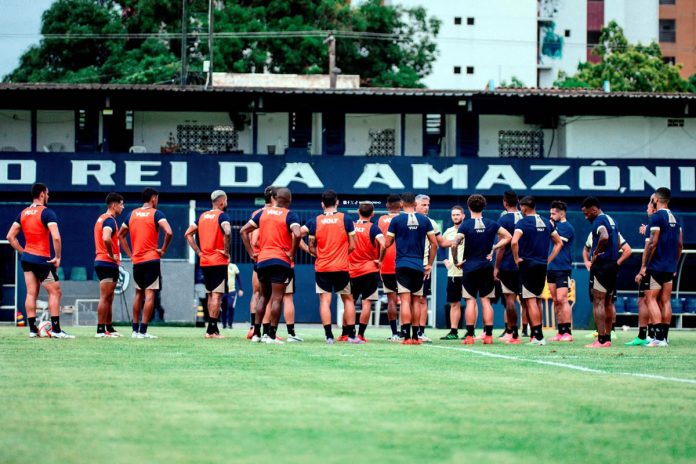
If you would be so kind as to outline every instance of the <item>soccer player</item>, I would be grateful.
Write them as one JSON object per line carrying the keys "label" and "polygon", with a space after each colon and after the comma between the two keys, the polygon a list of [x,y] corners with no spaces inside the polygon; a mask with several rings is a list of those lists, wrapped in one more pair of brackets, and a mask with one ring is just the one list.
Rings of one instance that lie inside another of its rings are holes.
{"label": "soccer player", "polygon": [[94,238],[96,255],[94,265],[95,273],[99,279],[100,297],[98,308],[98,317],[96,338],[117,337],[121,336],[114,328],[112,322],[112,308],[115,288],[119,278],[120,255],[119,232],[116,217],[121,214],[124,208],[124,199],[120,194],[112,192],[107,195],[106,199],[107,211],[98,218],[94,227]]}
{"label": "soccer player", "polygon": [[[159,195],[156,190],[148,187],[143,190],[142,197],[143,205],[128,213],[119,230],[119,238],[121,245],[133,262],[133,276],[135,283],[135,293],[132,310],[133,314],[133,327],[132,338],[153,339],[157,337],[147,332],[148,326],[153,314],[156,292],[160,289],[161,283],[160,259],[165,253],[173,237],[172,230],[164,214],[157,209]],[[160,227],[164,234],[164,242],[160,249],[158,244]],[[131,245],[124,239],[128,233],[130,237]]]}
{"label": "soccer player", "polygon": [[[500,281],[505,307],[505,334],[501,337],[504,342],[519,338],[518,327],[518,316],[516,308],[516,302],[521,290],[519,278],[519,269],[515,263],[510,244],[502,252],[496,253],[494,279]],[[512,237],[516,224],[524,217],[518,208],[519,200],[518,196],[513,190],[507,190],[503,196],[503,204],[505,211],[501,213],[498,222]],[[526,300],[520,298],[522,317],[523,330],[526,331]]]}
{"label": "soccer player", "polygon": [[372,302],[377,300],[378,296],[379,276],[379,248],[384,246],[384,236],[377,224],[372,223],[371,220],[374,215],[374,207],[372,202],[362,202],[358,208],[359,220],[354,223],[355,237],[355,249],[349,256],[349,268],[352,294],[354,301],[362,297],[362,308],[359,321],[358,337],[362,342],[367,342],[364,335],[370,318]]}
{"label": "soccer player", "polygon": [[[427,324],[428,310],[427,297],[431,295],[431,274],[424,275],[424,282],[423,295],[415,297],[414,305],[418,307],[418,312],[420,316],[418,333],[420,341],[428,343],[433,342],[429,337],[425,336],[425,327]],[[445,240],[440,231],[439,225],[432,219],[428,217],[429,211],[430,203],[430,196],[423,194],[416,195],[416,212],[426,216],[432,224],[438,246],[444,248],[450,248],[451,242]],[[423,262],[424,266],[427,265],[430,252],[430,245],[429,240],[425,239],[425,248]],[[437,247],[435,251],[437,254]]]}
{"label": "soccer player", "polygon": [[349,268],[349,255],[355,248],[355,236],[354,225],[351,219],[342,213],[337,211],[338,201],[336,193],[332,190],[327,190],[322,195],[322,202],[323,214],[309,220],[303,227],[303,232],[309,236],[309,250],[316,255],[315,266],[315,273],[316,291],[319,296],[321,321],[324,327],[327,344],[333,344],[335,340],[332,332],[330,307],[333,292],[339,294],[344,304],[344,321],[348,333],[346,342],[357,344],[365,343],[355,336],[355,307],[351,290]]}
{"label": "soccer player", "polygon": [[[545,286],[547,265],[554,260],[563,246],[561,238],[551,222],[537,214],[535,199],[528,195],[520,201],[521,211],[525,217],[516,223],[511,245],[513,255],[520,271],[521,291],[521,297],[527,301],[530,324],[532,328],[530,345],[542,346],[546,344],[542,330],[542,314],[540,297]],[[551,241],[553,241],[553,248],[549,251]],[[505,343],[515,343],[511,340]]]}
{"label": "soccer player", "polygon": [[[256,264],[259,282],[261,286],[261,293],[258,299],[255,313],[254,332],[251,341],[255,343],[261,342],[261,327],[266,310],[266,305],[270,299],[271,323],[268,338],[264,341],[269,344],[283,344],[276,336],[282,301],[287,287],[292,277],[291,265],[301,237],[301,232],[298,215],[288,209],[293,199],[290,190],[286,188],[277,188],[276,193],[276,205],[261,209],[240,231],[241,237],[248,254]],[[251,235],[255,229],[259,229],[258,238],[258,254],[251,244]]]}
{"label": "soccer player", "polygon": [[[572,248],[574,241],[574,227],[566,220],[567,204],[562,201],[552,201],[550,208],[550,217],[563,244],[561,250],[553,261],[549,262],[547,274],[548,287],[552,297],[558,326],[558,333],[550,341],[572,342],[572,317],[571,308],[568,300],[568,296],[572,267]],[[553,252],[549,248],[549,253]]]}
{"label": "soccer player", "polygon": [[[388,248],[384,247],[380,249],[380,272],[383,284],[383,290],[387,297],[387,314],[392,334],[388,341],[396,342],[400,342],[404,339],[399,333],[397,326],[397,305],[398,291],[397,287],[395,262],[396,258],[396,247]],[[400,214],[401,208],[401,197],[396,194],[392,194],[387,197],[386,205],[388,213],[379,217],[378,222],[379,227],[385,237],[392,219]]]}
{"label": "soccer player", "polygon": [[[217,324],[219,319],[222,300],[222,296],[227,293],[227,276],[230,259],[230,246],[231,228],[230,219],[225,211],[227,207],[227,196],[223,190],[216,190],[211,193],[212,209],[201,214],[202,215],[185,231],[185,238],[200,260],[200,267],[204,276],[204,282],[208,296],[207,301],[209,320],[205,338],[212,339],[225,338],[219,332]],[[194,236],[197,232],[199,244],[196,243]]]}
{"label": "soccer player", "polygon": [[[397,288],[401,301],[401,311],[403,344],[421,344],[418,335],[418,327],[420,316],[417,306],[413,305],[413,297],[423,295],[424,276],[431,273],[437,244],[432,224],[427,217],[415,211],[416,203],[413,193],[407,192],[401,196],[403,213],[393,218],[389,225],[387,235],[385,239],[385,249],[395,244],[396,248],[396,270]],[[427,264],[423,264],[426,236],[431,246]]]}
{"label": "soccer player", "polygon": [[[251,325],[246,337],[248,339],[253,338],[255,319],[255,312],[261,290],[256,269],[256,262],[254,262],[252,276],[252,295],[250,301],[250,319]],[[273,186],[267,186],[264,191],[264,197],[265,205],[261,208],[253,212],[250,219],[254,217],[259,211],[271,206],[275,206],[276,191],[278,190]],[[258,244],[258,229],[255,229],[251,237],[251,244],[257,256],[260,251]]]}
{"label": "soccer player", "polygon": [[[465,315],[466,327],[466,334],[462,344],[471,345],[475,343],[475,325],[478,314],[477,297],[480,297],[483,311],[484,333],[483,344],[492,344],[493,319],[494,315],[490,299],[495,296],[494,271],[491,261],[493,253],[509,244],[512,237],[510,233],[497,222],[483,217],[482,213],[486,205],[486,199],[482,195],[474,194],[467,199],[467,204],[471,217],[462,221],[451,249],[454,265],[462,269],[462,275],[463,295],[466,301]],[[463,263],[459,259],[456,252],[463,241],[464,247]],[[494,243],[497,236],[499,241]]]}
{"label": "soccer player", "polygon": [[[48,294],[48,306],[52,325],[51,338],[68,339],[76,338],[62,330],[60,324],[60,302],[62,294],[57,272],[61,261],[62,243],[55,212],[48,208],[49,191],[47,185],[40,183],[34,183],[31,190],[32,198],[32,204],[19,213],[12,225],[6,237],[11,246],[21,255],[21,264],[23,271],[27,290],[25,305],[29,328],[29,337],[34,338],[38,336],[38,329],[36,325],[36,303],[41,285],[45,288]],[[23,248],[17,239],[21,231],[25,238],[25,245]],[[51,242],[53,244],[54,254],[51,258]]]}
{"label": "soccer player", "polygon": [[598,336],[595,342],[586,346],[590,348],[606,348],[611,347],[611,327],[613,323],[613,313],[611,303],[612,295],[615,290],[618,271],[617,261],[618,257],[618,228],[615,222],[601,211],[599,200],[594,197],[587,197],[582,204],[582,211],[587,220],[592,223],[592,238],[590,280],[590,286],[593,303],[593,309]]}
{"label": "soccer player", "polygon": [[[639,283],[638,298],[637,302],[638,308],[639,333],[634,339],[626,343],[627,346],[644,346],[649,344],[655,337],[655,323],[660,323],[662,319],[654,321],[650,319],[650,312],[645,301],[645,293]],[[639,234],[645,237],[644,244],[644,250],[650,240],[650,229],[646,224],[642,224],[639,228]],[[655,213],[652,198],[647,204],[646,212],[649,218]]]}
{"label": "soccer player", "polygon": [[650,199],[656,212],[651,216],[649,222],[650,238],[646,245],[641,268],[636,278],[645,294],[645,303],[653,321],[661,321],[656,326],[655,339],[646,346],[652,347],[668,347],[668,334],[672,316],[671,295],[673,278],[677,271],[677,265],[683,249],[683,240],[681,226],[668,207],[671,199],[671,192],[666,186],[657,189]]}
{"label": "soccer player", "polygon": [[[447,298],[447,302],[450,306],[450,332],[441,338],[441,340],[459,340],[458,328],[461,317],[461,301],[463,297],[462,290],[462,270],[454,264],[452,248],[448,248],[448,258],[442,261],[447,269],[448,280],[446,294]],[[464,219],[465,215],[463,207],[459,205],[456,205],[451,208],[451,218],[453,225],[444,231],[442,235],[447,240],[454,243],[459,227]],[[457,247],[456,253],[458,262],[462,262],[463,259],[464,247],[463,243]]]}
{"label": "soccer player", "polygon": [[[631,256],[632,250],[630,246],[624,238],[622,234],[618,231],[618,258],[616,262],[617,270]],[[616,316],[615,303],[617,296],[616,289],[612,293],[605,311],[612,314],[612,320],[610,334],[610,338],[614,339],[618,338],[615,329]],[[593,232],[591,231],[588,235],[583,251],[583,258],[586,269],[590,272],[592,265],[590,256],[593,240]],[[593,334],[587,335],[588,339],[592,337],[597,338],[598,334],[596,330]],[[591,286],[589,289],[589,299],[593,299]],[[614,222],[610,215],[605,214],[609,222]]]}
{"label": "soccer player", "polygon": [[237,298],[243,296],[242,282],[240,276],[241,272],[236,264],[230,262],[227,268],[227,274],[228,292],[222,296],[222,315],[221,319],[223,324],[223,329],[232,329],[236,302]]}

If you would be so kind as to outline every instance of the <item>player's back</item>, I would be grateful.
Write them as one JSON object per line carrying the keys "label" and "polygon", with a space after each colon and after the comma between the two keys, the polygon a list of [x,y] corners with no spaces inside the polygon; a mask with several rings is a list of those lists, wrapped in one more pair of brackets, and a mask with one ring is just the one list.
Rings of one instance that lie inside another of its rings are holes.
{"label": "player's back", "polygon": [[468,218],[463,221],[458,230],[458,234],[462,235],[464,239],[463,270],[467,272],[475,270],[485,266],[491,265],[491,261],[487,258],[490,254],[501,225],[495,221],[485,218]]}
{"label": "player's back", "polygon": [[288,265],[292,262],[286,254],[292,250],[292,243],[291,226],[299,222],[296,218],[295,214],[286,208],[282,208],[269,206],[260,210],[252,220],[257,224],[259,230],[257,243],[259,251],[257,258],[257,263],[261,263],[265,261],[273,262],[277,260]]}
{"label": "player's back", "polygon": [[388,234],[394,238],[396,250],[396,267],[407,267],[422,271],[423,269],[423,257],[425,249],[425,242],[427,234],[433,230],[430,220],[425,216],[419,213],[403,213],[393,218],[389,226]]}
{"label": "player's back", "polygon": [[319,215],[315,218],[314,233],[317,249],[317,256],[315,262],[315,268],[316,272],[324,272],[347,271],[349,268],[348,251],[349,245],[348,234],[353,232],[353,228],[352,221],[343,214],[345,213],[335,212],[333,213],[326,213]]}
{"label": "player's back", "polygon": [[650,219],[650,231],[659,230],[660,233],[654,254],[648,266],[648,269],[660,272],[677,272],[678,251],[681,229],[681,227],[677,219],[670,210],[664,209],[660,209],[653,214]]}
{"label": "player's back", "polygon": [[375,241],[377,235],[382,234],[381,230],[374,224],[370,221],[361,221],[354,222],[355,240],[355,250],[349,255],[350,277],[357,277],[366,274],[379,271],[375,262],[379,258]]}
{"label": "player's back", "polygon": [[526,216],[515,224],[515,230],[521,230],[523,233],[519,240],[519,254],[520,258],[527,262],[546,265],[549,252],[550,235],[554,231],[554,227],[548,219],[544,218],[537,214]]}
{"label": "player's back", "polygon": [[159,228],[158,221],[164,218],[163,214],[155,208],[146,208],[140,207],[132,211],[129,216],[126,223],[129,231],[132,249],[132,260],[135,265],[143,262],[159,260],[160,256],[158,252]]}
{"label": "player's back", "polygon": [[199,217],[197,222],[199,243],[201,251],[200,266],[212,266],[227,265],[229,262],[229,258],[223,254],[225,246],[224,234],[222,228],[222,224],[226,221],[229,225],[229,218],[223,211],[215,209],[202,213]]}
{"label": "player's back", "polygon": [[33,205],[24,209],[20,214],[17,221],[20,225],[25,238],[25,252],[22,257],[26,261],[24,254],[28,254],[27,258],[33,256],[43,258],[50,258],[51,254],[50,242],[51,238],[50,232],[48,228],[48,224],[57,220],[53,211],[42,205]]}

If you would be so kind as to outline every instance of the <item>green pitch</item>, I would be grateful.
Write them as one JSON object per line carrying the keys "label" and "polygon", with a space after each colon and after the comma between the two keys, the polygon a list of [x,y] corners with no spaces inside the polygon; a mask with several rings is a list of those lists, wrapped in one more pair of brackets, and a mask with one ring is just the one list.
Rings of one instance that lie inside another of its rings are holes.
{"label": "green pitch", "polygon": [[[307,342],[280,346],[255,345],[245,340],[242,325],[225,340],[204,340],[202,328],[152,328],[159,340],[93,339],[93,329],[75,329],[76,340],[28,339],[26,329],[0,328],[0,387],[3,403],[0,409],[0,462],[88,463],[271,462],[556,462],[663,463],[696,461],[696,332],[670,332],[671,346],[665,350],[623,346],[636,332],[621,333],[621,344],[609,350],[585,350],[586,332],[576,333],[576,343],[542,347],[497,345],[465,347],[456,342],[436,342],[429,346],[401,346],[386,342],[387,330],[367,330],[371,342],[364,346],[324,345],[320,329],[299,330]],[[430,330],[427,335],[440,338],[446,332]]]}

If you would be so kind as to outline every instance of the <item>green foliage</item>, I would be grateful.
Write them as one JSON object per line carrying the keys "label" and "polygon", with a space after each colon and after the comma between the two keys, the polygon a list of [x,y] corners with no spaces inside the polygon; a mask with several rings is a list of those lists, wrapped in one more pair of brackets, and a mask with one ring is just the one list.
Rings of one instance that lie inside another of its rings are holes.
{"label": "green foliage", "polygon": [[[384,6],[380,0],[368,0],[355,7],[343,0],[235,0],[215,3],[215,32],[223,32],[326,31],[398,34],[400,39],[336,38],[337,64],[343,74],[359,74],[365,86],[422,87],[420,80],[431,72],[437,51],[434,39],[439,31],[440,21],[427,16],[425,9]],[[6,77],[5,81],[92,82],[147,83],[172,81],[178,77],[181,41],[176,39],[54,39],[44,38],[40,44],[29,49],[20,59],[20,66]],[[106,33],[177,33],[181,31],[181,0],[57,0],[43,16],[42,34]],[[214,53],[214,70],[220,72],[263,72],[309,74],[328,73],[328,48],[323,37],[286,37],[269,35],[265,37],[216,38]],[[207,33],[207,0],[188,0],[189,68],[193,71],[201,70],[204,57],[208,56]]]}
{"label": "green foliage", "polygon": [[509,84],[507,81],[505,81],[501,82],[499,86],[501,88],[524,88],[526,87],[523,81],[522,81],[516,76],[512,76]]}
{"label": "green foliage", "polygon": [[611,21],[607,26],[603,28],[598,43],[592,52],[601,58],[601,62],[595,64],[590,62],[581,63],[578,67],[578,72],[572,76],[567,76],[559,73],[559,78],[554,85],[563,88],[585,87],[590,88],[602,88],[605,81],[609,81],[613,91],[674,92],[686,92],[695,90],[694,86],[679,75],[680,65],[672,65],[664,62],[662,54],[658,44],[654,42],[647,45],[638,44],[634,45],[629,43],[624,34],[622,29],[615,21]]}

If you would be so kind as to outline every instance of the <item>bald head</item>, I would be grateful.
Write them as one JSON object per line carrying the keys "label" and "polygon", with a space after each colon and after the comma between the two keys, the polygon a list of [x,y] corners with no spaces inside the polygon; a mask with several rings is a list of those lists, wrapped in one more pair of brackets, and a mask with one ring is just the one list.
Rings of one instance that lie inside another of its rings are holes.
{"label": "bald head", "polygon": [[292,197],[290,189],[283,187],[281,187],[276,190],[276,196],[277,206],[282,207],[286,207],[290,205],[292,200]]}

